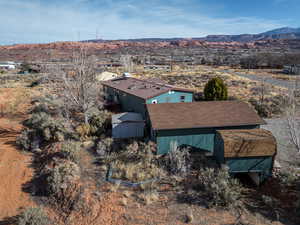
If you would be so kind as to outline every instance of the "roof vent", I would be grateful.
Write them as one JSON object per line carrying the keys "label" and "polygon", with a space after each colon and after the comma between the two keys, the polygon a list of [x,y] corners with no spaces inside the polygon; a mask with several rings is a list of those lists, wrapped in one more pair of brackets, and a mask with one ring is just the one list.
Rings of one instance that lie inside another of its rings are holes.
{"label": "roof vent", "polygon": [[123,77],[127,78],[125,77],[131,77],[131,74],[127,72],[125,72],[123,73]]}

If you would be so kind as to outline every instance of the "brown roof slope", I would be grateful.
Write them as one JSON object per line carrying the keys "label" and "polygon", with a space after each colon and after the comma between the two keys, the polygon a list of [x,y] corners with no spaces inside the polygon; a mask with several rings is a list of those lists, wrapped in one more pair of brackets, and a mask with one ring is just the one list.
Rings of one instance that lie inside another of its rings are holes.
{"label": "brown roof slope", "polygon": [[172,90],[177,91],[190,92],[194,92],[191,90],[180,88],[173,87],[173,86],[161,83],[157,83],[147,80],[140,80],[135,78],[127,77],[121,77],[123,78],[119,78],[106,81],[103,81],[102,84],[119,90],[127,93],[144,99],[148,99],[164,93]]}
{"label": "brown roof slope", "polygon": [[262,129],[251,129],[247,130],[217,130],[217,137],[222,139],[224,144],[224,158],[239,157],[245,157],[268,156],[272,156],[276,154],[277,147],[276,140],[270,131]]}
{"label": "brown roof slope", "polygon": [[148,104],[147,107],[152,125],[154,130],[180,129],[191,128],[200,128],[225,127],[245,125],[256,125],[265,124],[265,121],[261,119],[253,109],[249,107],[247,103],[236,101],[209,101],[207,102],[177,103]]}

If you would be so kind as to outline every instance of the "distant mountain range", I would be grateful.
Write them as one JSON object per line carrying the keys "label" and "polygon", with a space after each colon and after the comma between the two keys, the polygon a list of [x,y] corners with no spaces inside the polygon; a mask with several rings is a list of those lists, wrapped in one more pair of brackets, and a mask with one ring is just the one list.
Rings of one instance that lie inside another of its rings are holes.
{"label": "distant mountain range", "polygon": [[[300,39],[300,28],[282,27],[284,28],[280,28],[265,32],[257,34],[251,34],[229,35],[209,35],[205,37],[195,38],[191,38],[191,40],[199,40],[211,42],[244,42],[263,41],[267,40],[286,39],[290,40],[293,39]],[[140,39],[129,39],[119,40],[117,41],[138,42],[156,42],[169,41],[167,42],[174,41],[183,40],[186,38],[142,38]],[[83,42],[108,42],[105,40],[100,39],[96,39],[94,40],[88,40]]]}

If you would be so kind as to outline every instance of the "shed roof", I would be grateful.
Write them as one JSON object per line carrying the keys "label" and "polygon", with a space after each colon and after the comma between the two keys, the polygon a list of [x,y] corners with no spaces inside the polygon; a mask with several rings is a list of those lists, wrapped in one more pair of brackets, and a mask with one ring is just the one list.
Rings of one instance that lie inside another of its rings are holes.
{"label": "shed roof", "polygon": [[114,123],[131,122],[144,122],[142,115],[138,113],[126,112],[124,113],[116,114],[112,115],[112,121],[113,125]]}
{"label": "shed roof", "polygon": [[209,101],[205,102],[177,103],[146,104],[153,129],[156,130],[184,129],[193,128],[216,128],[249,125],[258,125],[265,124],[265,121],[260,118],[254,110],[246,103],[238,101]]}
{"label": "shed roof", "polygon": [[241,157],[247,157],[268,156],[272,156],[276,154],[277,145],[276,144],[276,140],[270,131],[262,129],[250,129],[246,130],[218,130],[217,132],[223,141],[224,145],[224,158]]}
{"label": "shed roof", "polygon": [[173,87],[173,86],[161,83],[157,83],[150,80],[142,80],[130,77],[121,77],[123,78],[119,78],[106,81],[103,81],[102,84],[119,90],[124,92],[144,99],[148,99],[159,95],[169,91],[176,91],[189,92],[193,93],[193,91],[191,90],[180,88]]}

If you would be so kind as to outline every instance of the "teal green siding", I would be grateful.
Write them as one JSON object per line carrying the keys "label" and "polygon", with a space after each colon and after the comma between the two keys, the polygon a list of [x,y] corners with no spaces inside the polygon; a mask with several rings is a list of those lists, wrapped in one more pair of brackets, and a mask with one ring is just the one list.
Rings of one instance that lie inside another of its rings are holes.
{"label": "teal green siding", "polygon": [[166,130],[162,130],[156,131],[155,137],[151,139],[157,142],[157,154],[164,154],[169,152],[171,142],[177,142],[178,146],[186,145],[205,151],[214,152],[215,146],[215,136],[216,130],[227,129],[251,129],[259,127],[254,125],[252,126],[229,127],[217,128],[196,128],[186,129]]}
{"label": "teal green siding", "polygon": [[273,161],[273,157],[271,156],[267,156],[269,157],[253,157],[233,158],[229,158],[225,160],[225,163],[229,168],[230,173],[239,173],[256,172],[260,173],[260,180],[261,182],[265,180],[268,177],[272,176]]}
{"label": "teal green siding", "polygon": [[183,92],[174,91],[170,93],[168,92],[152,98],[146,100],[142,98],[132,95],[126,93],[110,87],[106,87],[105,90],[106,96],[108,101],[116,102],[116,98],[117,99],[121,106],[122,111],[130,112],[134,112],[141,113],[145,119],[146,117],[146,107],[145,103],[152,104],[152,101],[155,100],[159,103],[164,103],[168,102],[173,103],[180,102],[181,100],[181,96],[185,96],[184,101],[187,102],[192,102],[193,100],[193,93]]}
{"label": "teal green siding", "polygon": [[165,154],[169,152],[171,145],[172,142],[176,142],[178,146],[185,146],[185,145],[189,146],[203,150],[212,152],[213,150],[213,146],[214,134],[200,134],[196,135],[191,135],[171,136],[157,137],[157,142],[158,154]]}
{"label": "teal green siding", "polygon": [[214,147],[214,156],[218,163],[222,164],[226,163],[224,161],[224,142],[219,133],[218,132],[215,136]]}
{"label": "teal green siding", "polygon": [[115,102],[116,100],[116,98],[121,106],[122,111],[127,112],[132,112],[141,113],[144,118],[145,118],[146,114],[146,111],[145,100],[136,96],[128,94],[125,93],[114,89],[109,87],[107,87],[106,90],[107,100]]}
{"label": "teal green siding", "polygon": [[270,157],[252,157],[232,158],[227,158],[225,159],[225,163],[229,166],[230,170],[230,172],[261,172],[261,171],[266,173],[269,174],[271,169],[272,169],[272,162],[273,164],[272,156],[268,156]]}
{"label": "teal green siding", "polygon": [[[154,98],[147,99],[146,103],[149,104],[151,104],[153,100],[156,100],[158,104],[159,103],[170,103],[187,102],[193,102],[193,93],[185,92],[175,91],[170,92],[164,93],[158,96],[152,97]],[[184,96],[184,101],[181,100],[181,96]]]}

